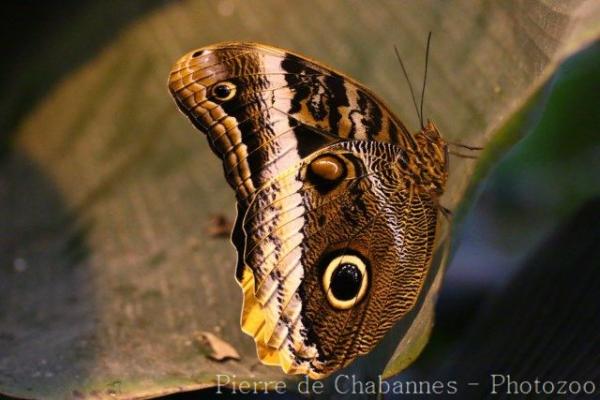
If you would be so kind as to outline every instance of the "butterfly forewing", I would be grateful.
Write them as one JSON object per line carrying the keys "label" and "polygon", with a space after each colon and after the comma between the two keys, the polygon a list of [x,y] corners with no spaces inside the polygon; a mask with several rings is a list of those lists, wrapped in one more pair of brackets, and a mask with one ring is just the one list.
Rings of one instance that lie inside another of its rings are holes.
{"label": "butterfly forewing", "polygon": [[[262,45],[234,43],[212,46],[189,53],[178,61],[171,72],[169,86],[180,107],[199,129],[206,133],[214,150],[224,160],[227,178],[238,194],[238,199],[245,200],[250,193],[283,168],[327,144],[344,138],[385,141],[411,147],[415,144],[405,127],[388,112],[387,108],[364,87],[328,68],[282,50]],[[220,101],[213,89],[222,81],[234,83],[236,90],[235,97],[227,101]]]}

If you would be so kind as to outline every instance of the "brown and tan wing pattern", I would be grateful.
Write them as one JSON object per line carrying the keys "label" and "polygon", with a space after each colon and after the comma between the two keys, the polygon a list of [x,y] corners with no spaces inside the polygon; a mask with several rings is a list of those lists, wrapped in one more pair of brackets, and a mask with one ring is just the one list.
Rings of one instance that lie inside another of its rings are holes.
{"label": "brown and tan wing pattern", "polygon": [[375,96],[355,81],[318,63],[280,49],[252,43],[224,43],[189,52],[174,65],[169,78],[169,88],[179,107],[194,124],[207,135],[211,148],[223,160],[226,179],[237,194],[238,214],[232,240],[238,252],[237,277],[245,293],[241,327],[255,338],[260,359],[265,363],[281,365],[286,372],[322,377],[347,364],[358,355],[369,351],[392,325],[412,307],[418,295],[430,261],[438,209],[436,201],[445,180],[430,180],[439,170],[445,175],[445,165],[433,157],[420,157],[421,148],[427,148],[427,154],[444,155],[445,149],[437,141],[437,130],[413,137]]}
{"label": "brown and tan wing pattern", "polygon": [[[303,158],[319,148],[334,141],[347,138],[397,143],[403,147],[415,148],[414,140],[407,130],[372,93],[349,78],[317,63],[277,48],[251,43],[223,43],[190,52],[179,60],[172,69],[169,80],[169,88],[180,108],[200,130],[207,134],[212,148],[224,160],[226,177],[242,203],[246,202],[250,194],[279,171]],[[227,84],[234,95],[230,98],[218,96],[221,89],[225,93]]]}
{"label": "brown and tan wing pattern", "polygon": [[[413,307],[420,292],[431,259],[437,220],[437,207],[431,195],[417,190],[405,170],[391,167],[399,159],[401,150],[391,144],[365,141],[343,141],[319,150],[257,191],[241,225],[246,237],[244,265],[260,265],[258,269],[247,269],[243,281],[245,300],[242,322],[243,329],[255,338],[260,358],[266,363],[279,364],[289,373],[305,373],[317,379],[343,367],[360,355],[369,352],[390,328]],[[352,283],[345,282],[346,287],[333,279],[326,285],[323,278],[331,266],[335,269],[352,263],[365,266],[360,283],[365,282],[366,288],[361,297],[352,292]],[[311,175],[310,171],[316,160],[335,157],[343,171],[335,183]],[[291,196],[283,194],[282,187],[290,187]],[[348,258],[336,265],[336,260]],[[344,299],[352,303],[344,306]]]}

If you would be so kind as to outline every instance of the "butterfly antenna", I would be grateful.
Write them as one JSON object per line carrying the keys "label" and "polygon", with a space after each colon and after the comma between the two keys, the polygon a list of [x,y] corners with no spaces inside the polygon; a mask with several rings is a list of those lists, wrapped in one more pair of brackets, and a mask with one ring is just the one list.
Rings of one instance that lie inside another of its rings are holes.
{"label": "butterfly antenna", "polygon": [[416,100],[415,94],[410,80],[408,76],[408,74],[396,45],[394,45],[394,48],[396,56],[400,64],[405,78],[409,87],[409,88],[414,106],[422,128],[423,125],[421,113],[420,115],[419,110]]}
{"label": "butterfly antenna", "polygon": [[430,43],[432,34],[431,30],[428,35],[426,47],[425,63],[424,70],[424,76],[421,94],[420,109],[420,114],[419,112],[420,118],[421,128],[424,129],[423,120],[423,111],[424,97],[426,85],[428,68],[429,58]]}

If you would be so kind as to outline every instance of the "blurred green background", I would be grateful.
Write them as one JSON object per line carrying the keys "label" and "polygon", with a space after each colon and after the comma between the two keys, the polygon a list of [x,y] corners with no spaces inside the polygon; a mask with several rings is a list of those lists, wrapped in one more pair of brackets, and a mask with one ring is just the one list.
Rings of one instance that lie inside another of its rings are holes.
{"label": "blurred green background", "polygon": [[[583,205],[600,197],[600,78],[600,43],[595,44],[565,62],[545,89],[545,99],[537,105],[530,116],[530,131],[501,161],[492,171],[477,194],[477,200],[458,229],[456,240],[459,246],[450,264],[438,306],[438,326],[426,354],[432,360],[422,363],[430,365],[447,355],[443,350],[449,342],[459,340],[469,320],[489,299],[502,290],[525,263],[528,257],[555,231],[572,217]],[[596,219],[588,220],[591,228],[600,224],[600,209]],[[600,260],[593,261],[600,266]]]}

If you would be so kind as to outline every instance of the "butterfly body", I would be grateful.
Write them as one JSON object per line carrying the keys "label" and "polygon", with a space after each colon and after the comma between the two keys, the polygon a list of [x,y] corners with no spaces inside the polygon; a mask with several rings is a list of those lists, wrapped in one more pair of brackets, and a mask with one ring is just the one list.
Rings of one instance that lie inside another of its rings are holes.
{"label": "butterfly body", "polygon": [[388,330],[414,307],[429,269],[440,211],[438,199],[443,193],[447,175],[447,146],[432,122],[413,136],[375,95],[355,81],[330,68],[301,56],[260,44],[235,42],[213,45],[187,54],[174,65],[169,78],[169,88],[181,110],[206,135],[213,151],[223,160],[226,180],[236,193],[238,214],[232,238],[238,253],[236,276],[244,292],[242,329],[254,338],[260,359],[266,364],[280,365],[287,373],[303,373],[319,379],[345,366],[359,355],[369,352]]}

